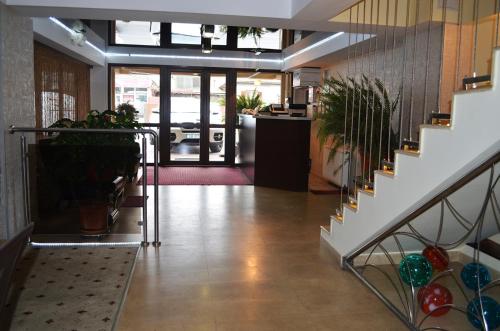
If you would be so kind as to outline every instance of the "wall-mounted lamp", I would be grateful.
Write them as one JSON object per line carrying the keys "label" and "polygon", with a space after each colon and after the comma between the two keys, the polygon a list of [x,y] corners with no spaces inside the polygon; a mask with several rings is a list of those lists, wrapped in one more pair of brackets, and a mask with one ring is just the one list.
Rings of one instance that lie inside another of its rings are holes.
{"label": "wall-mounted lamp", "polygon": [[202,24],[201,29],[201,34],[202,38],[212,38],[214,37],[215,27],[214,25],[208,25]]}
{"label": "wall-mounted lamp", "polygon": [[210,38],[202,38],[202,53],[203,53],[207,54],[212,53],[212,39]]}

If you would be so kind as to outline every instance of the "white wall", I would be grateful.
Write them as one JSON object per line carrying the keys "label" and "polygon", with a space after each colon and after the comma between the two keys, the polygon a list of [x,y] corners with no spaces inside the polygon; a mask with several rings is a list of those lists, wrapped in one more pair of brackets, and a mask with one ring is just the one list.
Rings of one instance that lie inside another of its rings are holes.
{"label": "white wall", "polygon": [[19,126],[35,126],[34,89],[33,39],[32,24],[31,19],[19,16],[4,5],[0,3],[0,239],[6,239],[16,233],[23,228],[24,222],[19,143],[19,135],[14,136],[7,133],[8,127],[13,124]]}

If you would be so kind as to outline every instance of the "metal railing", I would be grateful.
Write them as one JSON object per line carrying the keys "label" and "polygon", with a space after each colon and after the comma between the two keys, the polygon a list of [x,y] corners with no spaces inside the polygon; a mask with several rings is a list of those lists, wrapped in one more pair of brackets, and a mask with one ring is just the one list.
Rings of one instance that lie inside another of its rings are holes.
{"label": "metal railing", "polygon": [[29,155],[27,147],[27,142],[25,133],[90,133],[113,134],[142,134],[142,170],[143,174],[142,181],[143,207],[142,216],[143,241],[141,245],[145,246],[149,245],[148,236],[147,179],[147,140],[146,135],[151,135],[154,148],[154,237],[153,246],[160,246],[159,233],[159,205],[158,182],[158,134],[154,130],[148,129],[104,129],[70,128],[47,128],[17,127],[13,125],[8,129],[10,134],[20,133],[21,167],[22,173],[24,208],[24,216],[26,225],[31,223],[31,204],[29,196],[30,186],[28,171],[28,163]]}
{"label": "metal railing", "polygon": [[[469,241],[472,235],[475,244],[473,261],[478,265],[481,235],[485,221],[485,214],[489,203],[493,209],[493,215],[499,232],[500,230],[500,205],[494,190],[500,179],[500,174],[494,172],[500,161],[500,149],[492,156],[434,195],[399,222],[375,236],[375,238],[364,244],[346,256],[342,261],[343,267],[349,270],[369,288],[410,330],[448,330],[445,328],[434,326],[426,328],[422,326],[434,312],[428,313],[419,320],[416,304],[422,304],[417,297],[418,286],[411,283],[409,298],[407,296],[404,288],[398,289],[396,285],[403,284],[400,274],[392,282],[392,289],[396,291],[403,305],[403,309],[399,309],[396,303],[392,302],[375,283],[370,281],[365,272],[369,269],[384,273],[384,278],[391,279],[388,273],[382,270],[380,261],[376,263],[370,261],[376,250],[382,251],[385,256],[387,263],[391,265],[391,270],[397,270],[396,258],[384,246],[389,241],[394,241],[399,249],[397,256],[403,259],[411,253],[406,251],[400,237],[413,239],[428,247],[443,247],[447,249],[454,249]],[[476,220],[471,221],[466,219],[450,202],[448,197],[490,170],[488,185],[485,198],[481,203],[481,209]],[[438,228],[437,239],[432,239],[418,231],[412,222],[438,204],[441,204],[440,221]],[[460,234],[460,239],[449,243],[442,243],[442,232],[444,227],[445,205],[449,210],[451,215],[464,229],[464,234]],[[442,279],[449,277],[460,288],[459,296],[464,296],[469,303],[471,300],[455,278],[453,267],[449,267],[434,274],[428,284],[433,284],[435,280]],[[481,298],[487,290],[500,285],[500,280],[493,280],[487,285],[477,291],[476,296]],[[483,307],[477,309],[481,314],[476,315],[484,330],[489,330],[486,317],[481,317]],[[439,309],[450,309],[467,314],[467,310],[461,308],[454,304],[447,304]],[[433,323],[439,323],[436,319]],[[355,261],[357,257],[359,261]]]}

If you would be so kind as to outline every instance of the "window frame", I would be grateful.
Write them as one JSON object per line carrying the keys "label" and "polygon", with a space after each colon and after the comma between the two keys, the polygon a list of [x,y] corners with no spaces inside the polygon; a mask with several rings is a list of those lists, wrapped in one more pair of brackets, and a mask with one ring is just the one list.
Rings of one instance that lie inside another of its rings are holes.
{"label": "window frame", "polygon": [[[115,40],[116,28],[116,20],[112,21],[108,21],[108,45],[116,47],[131,47],[152,48],[156,49],[160,48],[175,49],[201,49],[201,44],[186,44],[172,43],[171,26],[172,23],[161,22],[160,31],[160,46],[149,45],[127,44],[117,44]],[[213,50],[228,50],[235,51],[252,52],[253,48],[238,48],[238,26],[228,26],[226,45],[212,45]],[[281,53],[285,45],[285,36],[288,30],[282,29],[282,38],[281,49],[269,49],[261,48],[266,53]]]}

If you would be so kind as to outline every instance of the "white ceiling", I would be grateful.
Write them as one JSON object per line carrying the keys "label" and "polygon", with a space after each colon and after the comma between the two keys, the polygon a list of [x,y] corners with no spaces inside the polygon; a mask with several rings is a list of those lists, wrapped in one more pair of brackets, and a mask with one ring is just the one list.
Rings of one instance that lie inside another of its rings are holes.
{"label": "white ceiling", "polygon": [[339,27],[328,20],[357,1],[353,0],[215,0],[208,1],[192,0],[175,1],[171,0],[147,0],[143,1],[131,0],[2,0],[22,14],[35,17],[52,16],[64,18],[97,19],[107,20],[114,19],[198,23],[244,26],[260,26],[264,27],[322,31],[339,31]]}

